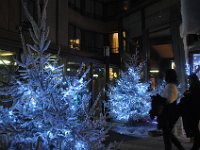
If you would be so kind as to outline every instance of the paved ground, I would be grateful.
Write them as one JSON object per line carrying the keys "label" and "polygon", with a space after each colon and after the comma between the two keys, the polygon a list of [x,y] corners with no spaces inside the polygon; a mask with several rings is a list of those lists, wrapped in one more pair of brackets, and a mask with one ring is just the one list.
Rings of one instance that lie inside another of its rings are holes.
{"label": "paved ground", "polygon": [[[120,150],[164,150],[163,139],[162,141],[162,136],[152,137],[151,136],[145,137],[137,137],[127,136],[112,132],[109,133],[108,141],[112,142],[113,141],[117,141],[119,144],[120,140],[122,142],[120,148]],[[187,150],[189,150],[191,146],[191,141],[190,143],[189,139],[181,138],[179,137],[180,140],[186,149]],[[177,150],[174,146],[174,149],[172,150]]]}

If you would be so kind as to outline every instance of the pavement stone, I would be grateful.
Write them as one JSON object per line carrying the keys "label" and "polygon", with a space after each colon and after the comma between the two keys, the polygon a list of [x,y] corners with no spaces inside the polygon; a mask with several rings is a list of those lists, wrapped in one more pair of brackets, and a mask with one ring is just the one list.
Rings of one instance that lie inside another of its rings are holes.
{"label": "pavement stone", "polygon": [[[124,135],[118,133],[110,132],[109,135],[109,139],[108,137],[107,141],[111,142],[115,141],[119,143],[121,141],[120,150],[164,150],[164,145],[163,141],[162,136],[152,137],[153,136],[141,137],[136,137]],[[187,150],[189,150],[191,148],[192,144],[188,138],[182,137],[178,137],[181,142],[185,148]],[[175,146],[173,144],[173,150],[177,150]]]}

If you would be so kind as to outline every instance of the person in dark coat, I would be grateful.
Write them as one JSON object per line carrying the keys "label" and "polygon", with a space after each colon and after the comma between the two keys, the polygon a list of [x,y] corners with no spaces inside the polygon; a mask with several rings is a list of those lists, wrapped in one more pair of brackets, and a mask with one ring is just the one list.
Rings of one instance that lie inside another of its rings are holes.
{"label": "person in dark coat", "polygon": [[180,104],[180,111],[182,118],[183,122],[183,126],[186,133],[186,136],[189,137],[194,138],[194,142],[191,150],[199,150],[200,148],[200,132],[198,126],[200,118],[200,82],[196,74],[191,74],[189,77],[189,86],[190,84],[189,90],[185,91],[184,96],[181,100],[179,106]]}
{"label": "person in dark coat", "polygon": [[158,128],[162,130],[164,143],[165,147],[165,150],[172,150],[172,143],[180,150],[184,150],[184,148],[181,144],[180,142],[174,134],[173,131],[174,126],[180,116],[178,107],[176,102],[177,102],[178,95],[177,82],[177,75],[174,69],[168,69],[166,72],[165,77],[166,85],[163,91],[162,95],[156,94],[158,95],[152,96],[151,97],[151,109],[149,112],[151,120],[152,118],[153,120],[155,116],[157,116]]}
{"label": "person in dark coat", "polygon": [[163,110],[162,119],[162,125],[163,137],[165,148],[165,150],[172,150],[172,143],[176,146],[178,150],[185,150],[184,148],[176,136],[174,135],[173,130],[174,127],[177,121],[180,116],[178,112],[177,102],[178,96],[178,92],[177,83],[178,83],[176,71],[173,69],[168,69],[167,71],[166,69],[165,77],[166,85],[163,91],[162,97],[163,97],[167,100],[167,104],[165,106]]}
{"label": "person in dark coat", "polygon": [[157,126],[157,129],[160,129],[158,130],[162,129],[162,116],[164,107],[167,105],[167,99],[162,97],[161,95],[158,94],[151,96],[151,108],[149,112],[150,117],[153,121],[156,116],[157,124],[158,122]]}

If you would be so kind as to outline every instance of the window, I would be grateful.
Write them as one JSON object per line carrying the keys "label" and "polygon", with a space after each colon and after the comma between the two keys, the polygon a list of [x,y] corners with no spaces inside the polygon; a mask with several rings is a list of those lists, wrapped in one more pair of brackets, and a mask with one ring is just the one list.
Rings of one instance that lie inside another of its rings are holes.
{"label": "window", "polygon": [[110,38],[111,44],[111,49],[112,53],[119,53],[119,46],[118,33],[114,33],[113,34],[112,33]]}
{"label": "window", "polygon": [[103,17],[103,4],[101,3],[95,2],[95,13],[94,11],[95,18],[102,19]]}
{"label": "window", "polygon": [[96,33],[95,42],[95,46],[96,52],[100,53],[98,54],[103,54],[104,38],[103,34],[99,33]]}
{"label": "window", "polygon": [[75,6],[75,0],[68,0],[68,5],[72,8],[76,7]]}
{"label": "window", "polygon": [[80,1],[82,0],[75,0],[76,4],[77,5],[75,5],[78,10],[82,9],[81,8],[81,2]]}
{"label": "window", "polygon": [[122,34],[123,44],[122,42],[123,46],[123,51],[126,51],[127,47],[127,42],[126,38],[127,36],[125,31],[123,31]]}
{"label": "window", "polygon": [[[15,53],[10,51],[0,49],[0,87],[3,87],[13,79],[13,75],[15,75],[17,68],[16,62],[15,62],[13,58],[15,55]],[[2,99],[7,99],[7,96],[0,95],[0,105],[3,105],[5,107],[9,107],[13,104],[9,102],[7,103],[8,102],[3,102]]]}
{"label": "window", "polygon": [[81,33],[80,29],[70,24],[69,27],[69,36],[68,34],[69,38],[69,48],[77,50],[80,50],[81,42]]}
{"label": "window", "polygon": [[132,38],[129,44],[129,49],[127,51],[131,54],[135,54],[137,49],[138,52],[140,52],[140,56],[141,58],[142,46],[142,38],[140,37],[135,37],[137,38]]}
{"label": "window", "polygon": [[56,60],[57,64],[57,65],[61,65],[65,62],[63,62],[63,58],[60,58],[62,57],[55,55],[57,54],[51,54],[49,61],[49,62],[53,64]]}
{"label": "window", "polygon": [[69,24],[69,33],[68,35],[69,43],[68,47],[72,49],[85,51],[90,52],[94,52],[103,55],[104,37],[104,36],[102,33],[98,33],[89,31],[85,31],[71,24]]}
{"label": "window", "polygon": [[83,48],[84,50],[90,52],[94,52],[95,45],[94,47],[95,43],[95,37],[93,32],[85,31],[84,34],[84,42],[83,46],[84,44]]}
{"label": "window", "polygon": [[92,17],[94,16],[94,1],[92,0],[86,0],[85,7],[86,15]]}
{"label": "window", "polygon": [[72,76],[76,75],[78,70],[81,66],[81,63],[77,62],[69,61],[65,64],[66,70],[66,74],[70,76]]}
{"label": "window", "polygon": [[[15,70],[16,63],[13,58],[15,55],[15,53],[10,51],[2,50],[0,48],[0,85],[2,85],[2,83],[8,82],[10,79],[11,75],[13,75],[14,74]],[[12,73],[13,71],[13,74]]]}
{"label": "window", "polygon": [[78,50],[80,50],[80,39],[70,39],[69,43],[71,44],[69,44],[70,48]]}
{"label": "window", "polygon": [[[30,14],[30,16],[31,14],[36,21],[36,12],[35,1],[33,0],[24,0],[24,4],[25,3]],[[24,10],[23,5],[21,5],[22,9],[21,7],[21,23],[24,30],[29,30],[27,29],[31,27],[31,25],[27,18]]]}
{"label": "window", "polygon": [[200,80],[200,53],[193,53],[191,54],[192,56],[191,60],[192,62],[191,71],[194,73],[196,73]]}
{"label": "window", "polygon": [[68,0],[68,5],[72,8],[79,10],[80,10],[81,6],[81,0]]}
{"label": "window", "polygon": [[80,12],[81,12],[82,15],[84,15],[95,18],[102,19],[103,17],[103,4],[102,2],[98,2],[94,0],[68,0],[68,3],[69,7],[70,7]]}
{"label": "window", "polygon": [[85,40],[83,41],[82,42],[82,46],[83,50],[90,52],[94,52],[100,54],[104,55],[103,54],[103,48],[104,42],[104,38],[103,34],[99,33],[97,33],[89,31],[82,31],[84,32],[82,40],[83,39]]}
{"label": "window", "polygon": [[109,70],[109,80],[111,81],[115,81],[119,76],[119,69],[114,67],[110,67]]}

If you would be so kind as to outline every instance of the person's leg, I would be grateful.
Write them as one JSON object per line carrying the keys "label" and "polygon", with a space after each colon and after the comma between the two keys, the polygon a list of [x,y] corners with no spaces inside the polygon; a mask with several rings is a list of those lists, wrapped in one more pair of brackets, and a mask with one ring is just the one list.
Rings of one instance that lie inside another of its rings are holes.
{"label": "person's leg", "polygon": [[165,149],[166,150],[172,150],[172,146],[170,136],[170,132],[169,125],[167,121],[164,121],[163,124],[163,129],[162,127],[163,133],[163,138]]}
{"label": "person's leg", "polygon": [[198,130],[194,137],[193,145],[191,150],[200,150],[200,133]]}
{"label": "person's leg", "polygon": [[163,138],[165,149],[166,150],[172,150],[172,146],[169,134],[164,132],[163,130]]}
{"label": "person's leg", "polygon": [[174,135],[172,129],[173,131],[174,126],[177,121],[179,117],[179,116],[175,107],[175,105],[170,105],[170,108],[169,105],[166,112],[163,116],[163,138],[165,146],[165,150],[172,150],[172,142],[174,143],[176,147],[180,150],[185,150],[182,146],[178,140]]}
{"label": "person's leg", "polygon": [[200,133],[198,125],[199,125],[199,120],[200,119],[196,118],[192,121],[195,121],[193,122],[194,124],[192,125],[195,125],[191,127],[193,127],[194,136],[193,141],[193,145],[191,150],[199,150],[200,148]]}

